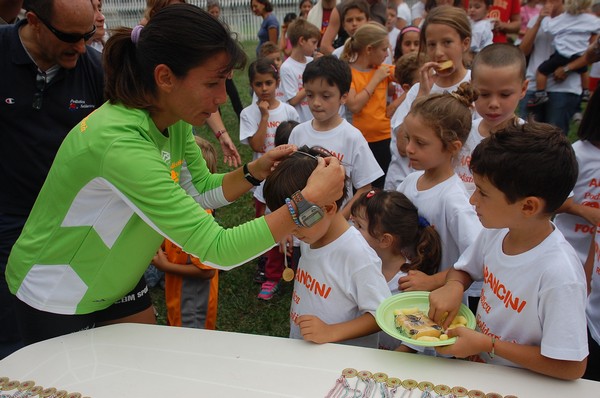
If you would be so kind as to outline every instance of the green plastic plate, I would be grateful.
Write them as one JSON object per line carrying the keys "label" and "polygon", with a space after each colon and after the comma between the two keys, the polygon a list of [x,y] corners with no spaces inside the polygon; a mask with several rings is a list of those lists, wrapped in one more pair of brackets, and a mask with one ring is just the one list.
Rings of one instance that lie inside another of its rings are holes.
{"label": "green plastic plate", "polygon": [[[388,298],[381,303],[376,312],[376,320],[378,324],[385,333],[404,342],[419,346],[429,347],[449,345],[455,342],[457,338],[451,338],[447,340],[433,341],[421,341],[409,338],[405,336],[396,328],[394,318],[394,310],[417,307],[426,314],[429,312],[429,292],[419,291],[415,292],[405,292],[397,294]],[[468,307],[461,303],[459,314],[463,316],[467,319],[467,327],[474,330],[476,325],[475,317]]]}

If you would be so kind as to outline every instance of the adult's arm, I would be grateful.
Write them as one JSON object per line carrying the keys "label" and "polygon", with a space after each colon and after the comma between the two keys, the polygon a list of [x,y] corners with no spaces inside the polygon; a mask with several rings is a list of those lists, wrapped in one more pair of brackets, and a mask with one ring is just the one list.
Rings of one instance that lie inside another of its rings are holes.
{"label": "adult's arm", "polygon": [[205,121],[217,138],[220,144],[223,154],[223,162],[232,167],[237,167],[241,165],[241,158],[237,149],[225,127],[223,121],[219,112],[215,112]]}
{"label": "adult's arm", "polygon": [[555,80],[560,81],[558,82],[565,80],[569,72],[565,72],[565,68],[566,66],[570,71],[578,69],[596,62],[600,61],[600,44],[598,41],[598,35],[594,35],[590,38],[593,44],[589,46],[585,53],[581,56],[573,61],[570,62],[564,67],[560,67],[555,70],[554,75]]}
{"label": "adult's arm", "polygon": [[331,54],[334,50],[333,43],[337,35],[341,25],[341,20],[340,14],[337,8],[338,7],[334,7],[330,15],[329,24],[321,40],[320,51],[322,53],[325,55]]}

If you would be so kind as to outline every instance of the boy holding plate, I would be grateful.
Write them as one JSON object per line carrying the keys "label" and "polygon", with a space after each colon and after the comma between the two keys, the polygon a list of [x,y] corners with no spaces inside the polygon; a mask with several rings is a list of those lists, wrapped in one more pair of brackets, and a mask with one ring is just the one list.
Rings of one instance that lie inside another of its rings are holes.
{"label": "boy holding plate", "polygon": [[569,142],[558,128],[544,124],[534,122],[521,125],[512,124],[482,141],[473,151],[470,165],[476,188],[470,199],[485,229],[448,272],[445,285],[431,293],[429,317],[446,328],[458,311],[463,292],[474,280],[483,280],[483,287],[476,317],[477,327],[475,331],[467,328],[456,328],[448,332],[449,337],[459,337],[455,344],[437,348],[438,352],[459,357],[468,357],[481,362],[526,368],[535,372],[562,379],[578,379],[584,374],[588,354],[585,311],[587,290],[583,267],[574,250],[551,221],[552,215],[568,197],[577,179],[577,160]]}

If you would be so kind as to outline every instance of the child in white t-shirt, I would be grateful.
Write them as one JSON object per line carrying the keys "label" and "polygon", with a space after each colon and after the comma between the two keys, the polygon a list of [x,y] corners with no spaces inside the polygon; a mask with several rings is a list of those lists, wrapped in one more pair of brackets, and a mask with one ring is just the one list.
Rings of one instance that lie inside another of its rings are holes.
{"label": "child in white t-shirt", "polygon": [[[543,19],[541,25],[542,31],[550,34],[554,37],[553,44],[555,51],[548,59],[539,65],[536,74],[536,89],[535,94],[527,103],[527,107],[536,107],[548,101],[548,95],[546,91],[548,76],[554,73],[558,68],[562,68],[565,74],[569,72],[567,64],[581,56],[587,50],[589,43],[595,41],[600,30],[600,18],[588,12],[592,4],[592,0],[565,0],[565,12],[554,18],[546,18],[540,14]],[[587,66],[574,70],[581,75],[583,91],[582,96],[585,101],[589,100],[589,84],[587,72]]]}
{"label": "child in white t-shirt", "polygon": [[577,181],[573,190],[573,196],[568,199],[576,205],[580,205],[576,213],[568,210],[570,214],[561,213],[556,216],[554,222],[577,253],[582,263],[586,261],[588,254],[590,243],[593,239],[596,224],[600,221],[600,94],[594,94],[587,107],[577,133],[579,140],[572,145],[574,149],[579,167]]}
{"label": "child in white t-shirt", "polygon": [[487,363],[526,368],[535,372],[561,379],[576,379],[581,377],[585,370],[588,351],[586,335],[586,283],[583,269],[575,252],[551,221],[552,214],[565,200],[574,186],[577,176],[577,162],[571,145],[559,128],[545,124],[533,122],[520,125],[515,123],[483,140],[472,153],[471,167],[477,189],[470,199],[485,229],[448,272],[444,286],[430,293],[430,317],[444,327],[448,326],[458,311],[463,291],[476,279],[484,282],[476,315],[477,329],[457,328],[448,331],[449,337],[459,337],[455,344],[436,349],[440,353]]}
{"label": "child in white t-shirt", "polygon": [[593,237],[585,267],[586,276],[588,283],[588,288],[589,294],[586,309],[586,313],[588,325],[588,347],[589,353],[586,371],[582,378],[598,381],[600,381],[600,372],[598,372],[600,365],[600,233],[596,230]]}
{"label": "child in white t-shirt", "polygon": [[[470,71],[464,67],[463,58],[469,50],[470,46],[471,33],[470,24],[465,11],[457,7],[436,7],[430,10],[423,25],[421,33],[424,37],[425,43],[431,43],[423,48],[430,62],[425,63],[422,69],[421,76],[427,78],[412,86],[403,102],[396,110],[391,119],[392,137],[389,150],[391,154],[390,167],[393,171],[386,174],[386,186],[393,190],[407,176],[396,174],[402,160],[400,154],[404,150],[397,147],[403,143],[398,138],[400,127],[414,100],[418,97],[434,93],[453,92],[461,83],[470,81],[471,77]],[[452,60],[452,67],[440,71],[440,64]]]}
{"label": "child in white t-shirt", "polygon": [[317,48],[317,44],[320,38],[320,32],[318,28],[306,20],[299,18],[292,22],[288,28],[287,34],[292,46],[292,50],[290,55],[283,63],[281,67],[281,84],[280,88],[283,93],[283,100],[294,107],[298,113],[300,123],[313,119],[309,109],[302,83],[302,75],[307,64],[313,60],[312,56],[314,55]]}
{"label": "child in white t-shirt", "polygon": [[[429,275],[435,274],[439,268],[441,257],[441,245],[439,236],[434,228],[423,217],[418,215],[418,210],[406,196],[396,191],[386,191],[372,190],[361,195],[352,205],[352,220],[354,225],[364,237],[367,242],[375,251],[382,261],[382,271],[392,295],[401,293],[397,280],[406,275],[409,270],[419,270]],[[412,348],[405,345],[399,340],[380,331],[379,342],[380,349],[414,352]]]}
{"label": "child in white t-shirt", "polygon": [[517,118],[515,112],[521,99],[525,96],[528,84],[525,77],[526,67],[526,60],[521,50],[513,45],[502,43],[497,43],[488,46],[475,56],[472,64],[471,81],[473,86],[478,92],[478,97],[474,102],[476,111],[482,117],[473,121],[472,128],[456,162],[454,170],[464,183],[468,193],[473,194],[475,187],[469,165],[471,154],[474,149],[481,141]]}
{"label": "child in white t-shirt", "polygon": [[471,58],[478,53],[485,47],[493,43],[493,30],[494,26],[492,21],[487,18],[488,12],[493,3],[493,0],[470,0],[468,6],[468,13],[471,26],[472,35],[471,39],[470,54]]}
{"label": "child in white t-shirt", "polygon": [[374,316],[379,304],[391,294],[381,271],[381,260],[356,229],[350,226],[339,210],[346,196],[346,188],[338,200],[320,207],[307,202],[300,193],[312,172],[323,159],[317,157],[328,154],[321,148],[305,148],[306,152],[298,151],[282,161],[267,179],[264,188],[264,196],[269,207],[276,208],[287,203],[292,217],[298,225],[292,234],[301,240],[301,256],[296,273],[290,313],[290,337],[318,343],[336,342],[377,348],[379,328]]}
{"label": "child in white t-shirt", "polygon": [[321,57],[308,64],[303,75],[303,83],[306,93],[309,107],[314,118],[297,126],[290,135],[289,143],[300,147],[304,145],[311,146],[321,146],[338,158],[343,164],[348,178],[347,182],[348,200],[339,211],[348,219],[350,215],[350,206],[353,197],[352,190],[356,190],[354,195],[358,195],[371,189],[371,183],[384,174],[369,148],[368,144],[361,132],[345,120],[339,115],[338,110],[346,101],[352,77],[349,66],[344,62],[331,55]]}
{"label": "child in white t-shirt", "polygon": [[[409,271],[408,275],[400,279],[400,290],[420,290],[431,291],[443,285],[446,273],[468,246],[474,242],[482,227],[473,208],[470,204],[468,194],[461,180],[454,172],[453,161],[459,154],[471,127],[472,118],[470,105],[477,96],[469,83],[462,83],[457,91],[450,93],[434,94],[416,99],[403,123],[406,140],[406,152],[413,168],[419,171],[410,174],[399,186],[397,190],[405,194],[418,208],[420,213],[433,225],[440,236],[442,244],[442,259],[439,273],[432,276],[416,270]],[[472,296],[474,306],[480,293],[475,289],[466,293],[465,301]]]}
{"label": "child in white t-shirt", "polygon": [[[279,73],[274,61],[268,58],[259,58],[249,66],[248,73],[251,86],[257,98],[256,102],[243,109],[240,115],[240,142],[249,145],[253,151],[253,159],[257,159],[264,153],[274,147],[275,132],[280,123],[290,120],[298,121],[299,117],[295,109],[287,103],[279,101],[276,96],[276,91],[279,84]],[[260,270],[265,260],[260,259],[257,275],[262,283],[270,282],[261,289],[261,299],[269,299],[278,290],[278,280],[272,281],[263,279],[264,270]],[[254,198],[255,216],[259,217],[265,214],[266,207],[264,202]]]}

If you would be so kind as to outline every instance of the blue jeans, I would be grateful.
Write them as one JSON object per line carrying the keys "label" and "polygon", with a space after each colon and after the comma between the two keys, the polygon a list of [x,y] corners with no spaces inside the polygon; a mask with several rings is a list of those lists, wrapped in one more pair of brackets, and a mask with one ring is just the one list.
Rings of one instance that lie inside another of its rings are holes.
{"label": "blue jeans", "polygon": [[577,94],[561,92],[548,92],[548,102],[532,109],[527,109],[527,101],[534,95],[534,91],[527,91],[526,96],[519,102],[519,116],[527,121],[530,117],[537,121],[552,124],[560,128],[568,136],[570,123],[573,116],[578,110],[581,96]]}

